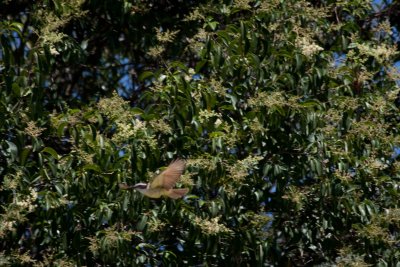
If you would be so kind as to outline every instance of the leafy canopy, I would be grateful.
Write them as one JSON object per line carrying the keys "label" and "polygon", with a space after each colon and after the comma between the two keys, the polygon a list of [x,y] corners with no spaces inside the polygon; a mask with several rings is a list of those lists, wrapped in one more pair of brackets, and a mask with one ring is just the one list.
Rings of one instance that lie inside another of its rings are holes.
{"label": "leafy canopy", "polygon": [[[364,0],[342,1],[148,1],[44,0],[40,1],[3,1],[0,5],[0,117],[0,258],[3,265],[51,266],[137,265],[274,266],[288,265],[393,266],[399,263],[400,194],[399,125],[400,90],[397,84],[400,75],[394,65],[398,57],[398,2],[383,1],[379,4]],[[166,166],[175,158],[187,159],[187,167],[179,186],[192,188],[189,195],[181,200],[151,200],[133,191],[121,191],[117,185],[122,182],[130,184],[148,181],[160,167]]]}

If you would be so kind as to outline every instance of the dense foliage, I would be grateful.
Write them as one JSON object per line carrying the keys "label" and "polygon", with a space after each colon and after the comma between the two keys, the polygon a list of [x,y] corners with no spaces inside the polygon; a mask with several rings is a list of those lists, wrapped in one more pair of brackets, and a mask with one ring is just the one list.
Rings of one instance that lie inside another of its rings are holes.
{"label": "dense foliage", "polygon": [[[399,125],[400,90],[396,82],[400,76],[395,64],[398,58],[399,4],[395,1],[310,1],[300,0],[238,1],[54,0],[30,1],[1,1],[0,15],[0,265],[32,266],[197,266],[298,266],[311,265],[366,266],[370,265],[395,266],[400,264],[400,196]],[[178,186],[190,187],[190,194],[179,200],[145,198],[137,192],[120,190],[117,184],[149,181],[156,172],[176,158],[187,159],[187,169]]]}

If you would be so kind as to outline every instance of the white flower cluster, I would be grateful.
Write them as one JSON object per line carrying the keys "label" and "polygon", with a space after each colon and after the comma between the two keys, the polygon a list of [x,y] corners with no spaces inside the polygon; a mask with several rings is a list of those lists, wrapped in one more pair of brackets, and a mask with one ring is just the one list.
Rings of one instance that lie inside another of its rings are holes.
{"label": "white flower cluster", "polygon": [[302,54],[309,58],[319,53],[319,52],[325,50],[320,46],[319,46],[313,42],[313,41],[308,38],[303,37],[296,40],[296,46],[300,49]]}
{"label": "white flower cluster", "polygon": [[216,217],[209,220],[204,219],[197,217],[194,220],[195,225],[197,225],[202,230],[203,234],[208,235],[216,235],[222,233],[231,233],[232,231],[224,225],[219,223],[219,221],[220,217]]}

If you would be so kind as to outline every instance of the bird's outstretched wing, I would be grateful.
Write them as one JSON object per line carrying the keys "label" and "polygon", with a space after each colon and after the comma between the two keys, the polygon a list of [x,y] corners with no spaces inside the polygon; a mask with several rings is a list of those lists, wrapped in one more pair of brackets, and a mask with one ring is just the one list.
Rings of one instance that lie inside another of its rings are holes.
{"label": "bird's outstretched wing", "polygon": [[168,191],[167,196],[173,199],[177,199],[182,197],[188,193],[189,191],[189,189],[187,188],[179,188],[177,189],[172,189]]}
{"label": "bird's outstretched wing", "polygon": [[159,188],[161,187],[167,189],[171,189],[176,183],[179,179],[183,172],[186,164],[184,160],[178,159],[174,161],[164,170],[164,171],[154,178],[154,179],[150,184],[150,188]]}

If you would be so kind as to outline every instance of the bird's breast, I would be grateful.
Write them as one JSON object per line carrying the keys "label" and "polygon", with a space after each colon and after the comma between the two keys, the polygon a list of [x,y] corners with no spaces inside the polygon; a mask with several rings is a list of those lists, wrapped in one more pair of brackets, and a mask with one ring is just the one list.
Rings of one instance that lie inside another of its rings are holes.
{"label": "bird's breast", "polygon": [[167,193],[167,192],[168,191],[163,188],[154,188],[152,189],[148,189],[143,192],[142,193],[147,196],[151,198],[159,198]]}

